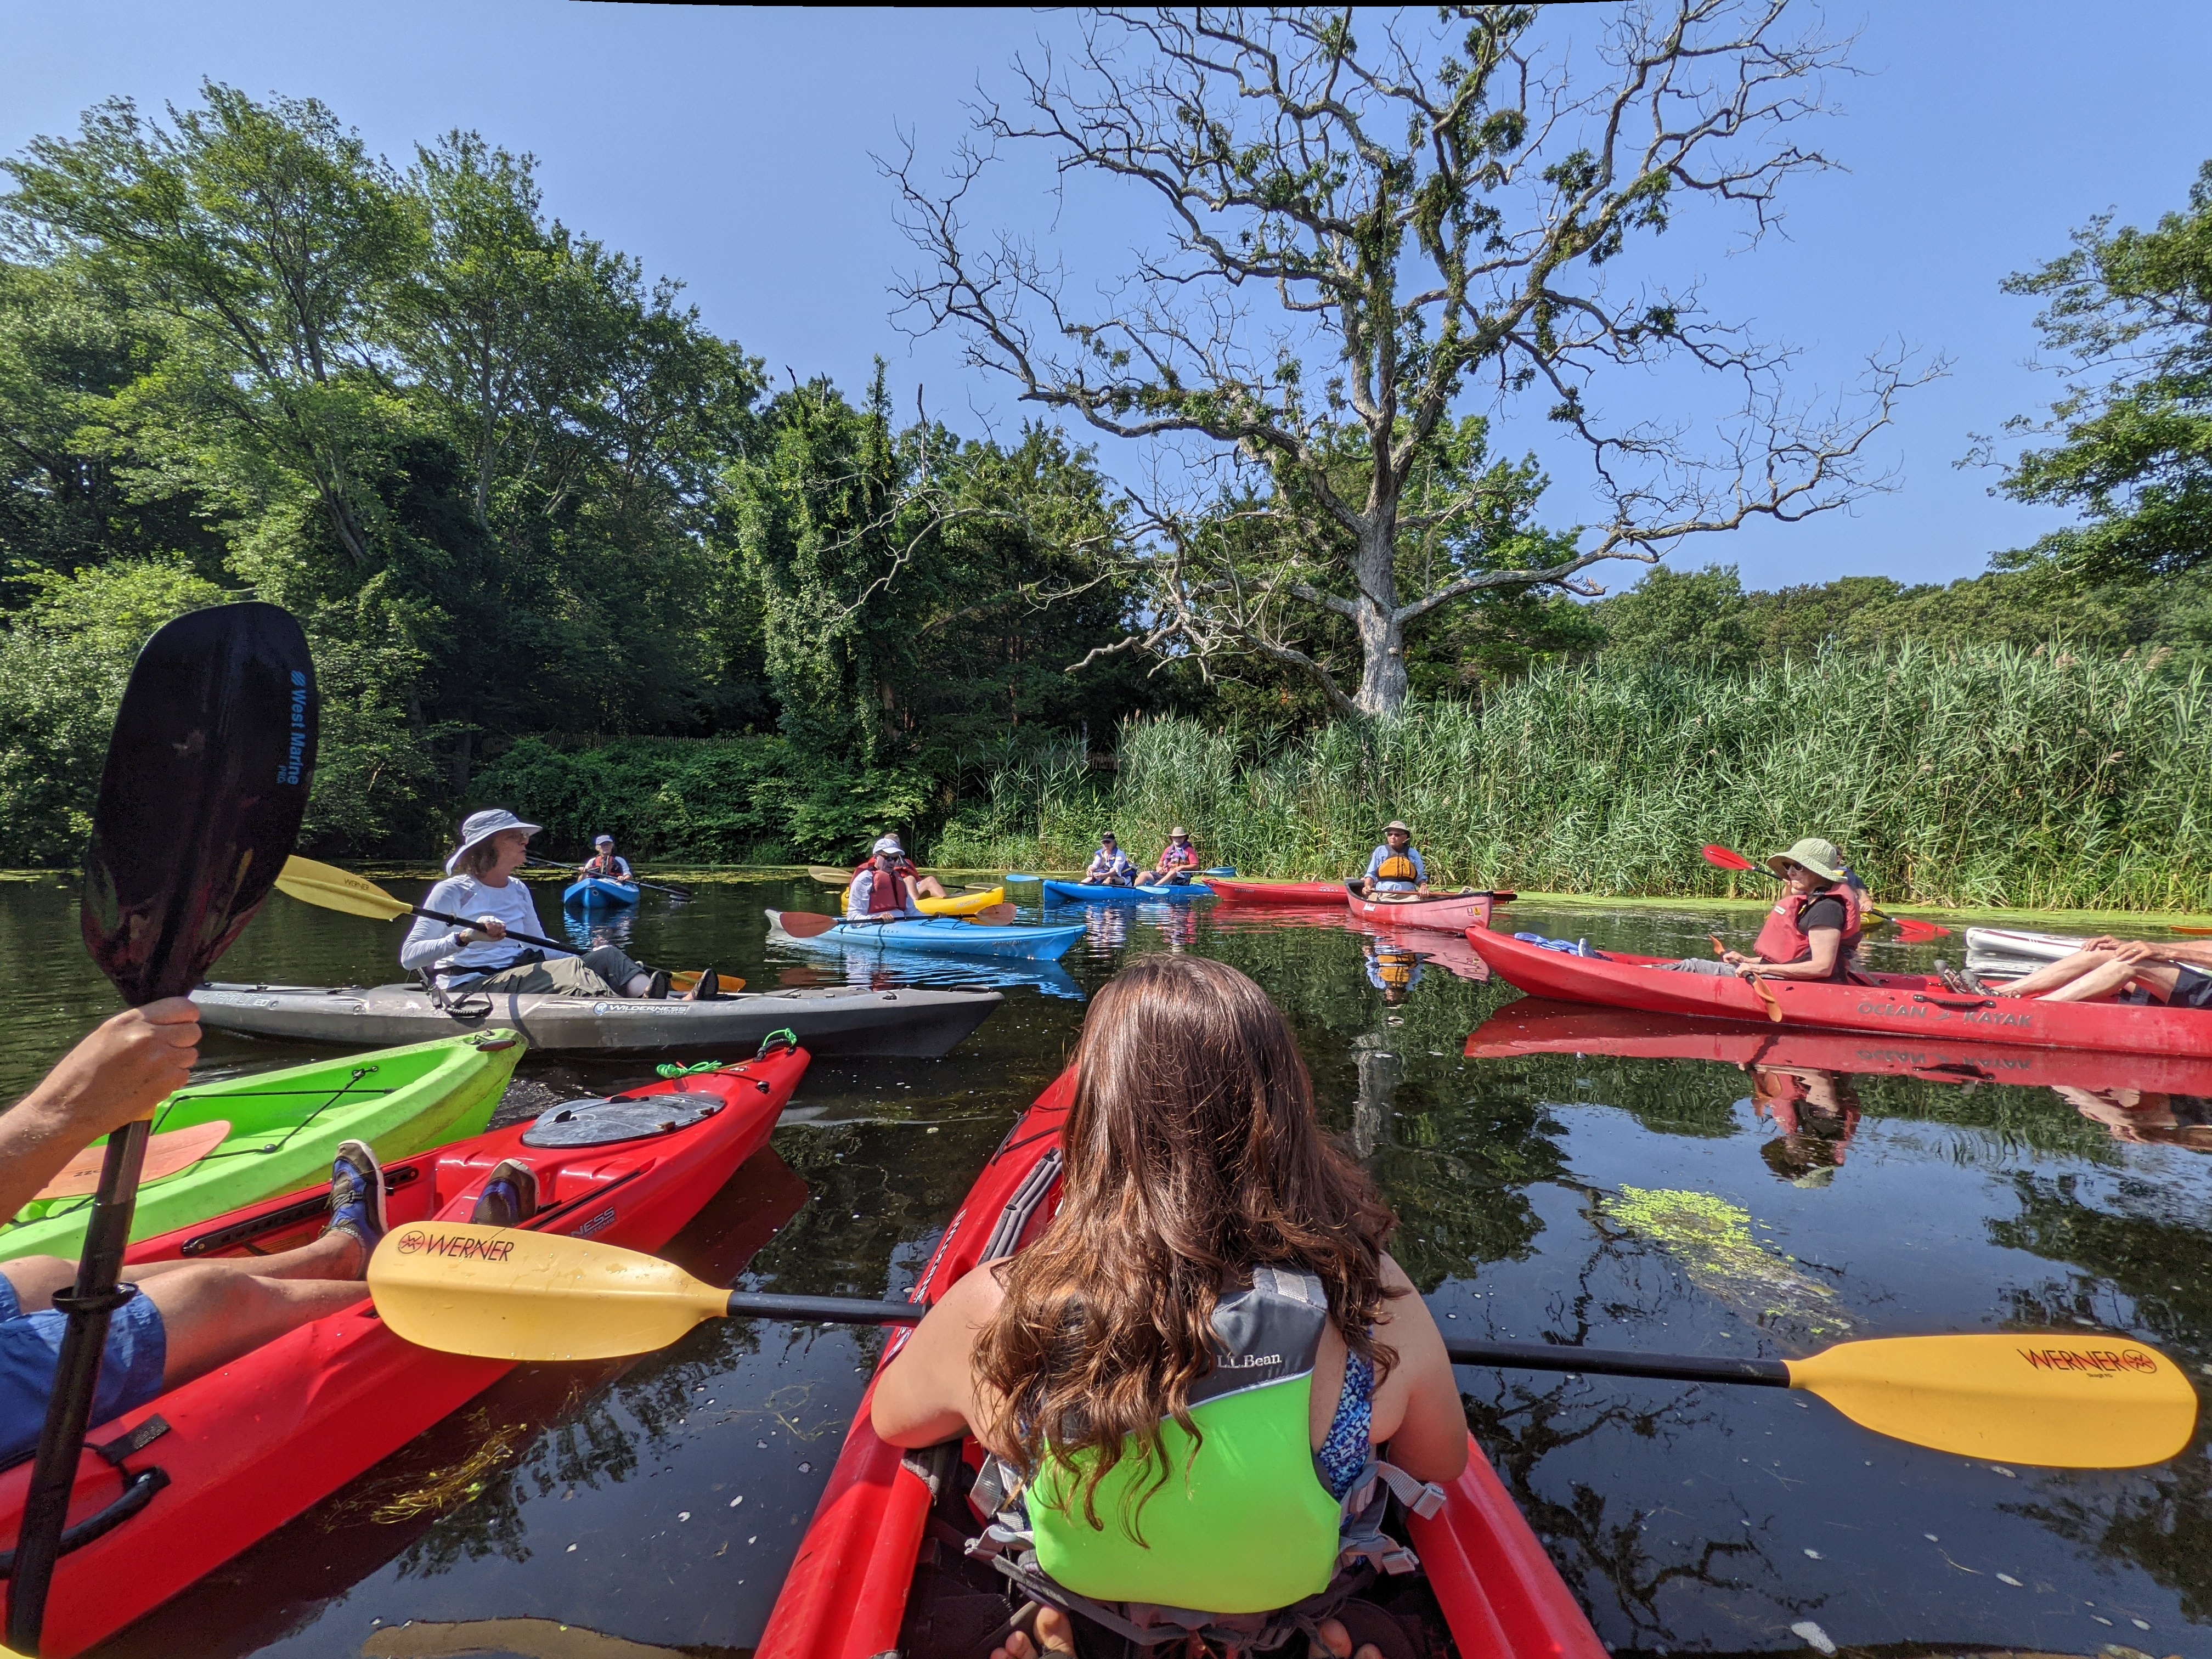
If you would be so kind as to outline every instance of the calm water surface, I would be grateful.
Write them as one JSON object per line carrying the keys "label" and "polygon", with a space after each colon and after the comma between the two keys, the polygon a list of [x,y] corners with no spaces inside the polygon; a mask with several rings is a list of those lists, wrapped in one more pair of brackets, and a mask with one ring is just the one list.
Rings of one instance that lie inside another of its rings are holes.
{"label": "calm water surface", "polygon": [[[1467,1059],[1468,1034],[1516,1000],[1446,935],[1410,954],[1328,916],[1198,907],[1098,910],[1062,969],[1012,975],[1006,1006],[954,1055],[939,1062],[816,1062],[774,1140],[669,1252],[695,1272],[777,1291],[882,1296],[910,1284],[984,1157],[1069,1051],[1089,993],[1133,955],[1187,949],[1229,961],[1267,987],[1297,1028],[1329,1125],[1350,1137],[1403,1218],[1396,1254],[1453,1329],[1688,1352],[1798,1356],[1838,1337],[2083,1325],[2150,1340],[2212,1385],[2212,1182],[2198,1100],[2134,1096],[2124,1060],[2072,1093],[1799,1064],[1786,1069],[1575,1052]],[[2212,1468],[2204,1434],[2168,1466],[2120,1474],[2002,1468],[1884,1440],[1794,1394],[1462,1371],[1472,1425],[1611,1648],[1634,1653],[1803,1651],[1807,1620],[1840,1644],[1975,1644],[2090,1655],[2115,1641],[2156,1655],[2212,1653]],[[108,1646],[107,1656],[638,1655],[589,1632],[675,1655],[741,1656],[754,1645],[874,1359],[874,1334],[724,1322],[623,1365],[523,1368],[457,1416]],[[768,947],[762,907],[827,908],[809,884],[705,884],[688,903],[653,896],[614,927],[642,959],[744,974],[754,985],[870,979],[975,983],[978,966]],[[0,1097],[12,1097],[114,1000],[77,944],[72,891],[46,878],[0,884],[0,943],[10,962]],[[398,933],[276,899],[220,968],[224,978],[337,982],[389,981]],[[1712,915],[1517,908],[1513,926],[1620,947],[1704,952]],[[600,1092],[650,1068],[526,1060],[518,1077],[542,1090]],[[308,1058],[308,1051],[210,1037],[208,1066],[248,1069]],[[1701,1195],[1735,1242],[1669,1233],[1686,1200],[1636,1199],[1652,1191]],[[1880,966],[1925,960],[1890,946]]]}

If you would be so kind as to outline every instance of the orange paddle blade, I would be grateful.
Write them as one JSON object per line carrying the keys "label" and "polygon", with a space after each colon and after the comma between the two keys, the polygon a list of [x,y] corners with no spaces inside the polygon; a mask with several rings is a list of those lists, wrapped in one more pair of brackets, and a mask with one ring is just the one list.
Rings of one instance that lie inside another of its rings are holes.
{"label": "orange paddle blade", "polygon": [[[152,1136],[148,1141],[141,1177],[142,1183],[154,1182],[191,1167],[222,1144],[230,1134],[232,1125],[228,1121],[217,1120]],[[105,1156],[105,1145],[100,1143],[83,1149],[35,1195],[39,1200],[92,1194],[97,1191]]]}

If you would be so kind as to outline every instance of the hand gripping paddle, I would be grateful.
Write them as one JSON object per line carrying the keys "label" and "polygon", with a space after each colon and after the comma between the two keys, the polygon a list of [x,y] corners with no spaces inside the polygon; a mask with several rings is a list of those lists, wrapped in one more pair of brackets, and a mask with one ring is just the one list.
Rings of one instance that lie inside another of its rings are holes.
{"label": "hand gripping paddle", "polygon": [[[1796,1389],[1819,1395],[1855,1422],[1893,1437],[1970,1456],[2058,1467],[2128,1468],[2166,1461],[2188,1444],[2198,1404],[2190,1384],[2170,1358],[2130,1339],[2075,1332],[1904,1337],[1844,1343],[1802,1359],[1785,1361],[1612,1352],[1544,1344],[1447,1340],[1454,1364]],[[914,1323],[927,1311],[918,1304],[727,1291],[649,1255],[568,1237],[433,1222],[395,1229],[377,1247],[367,1275],[378,1314],[403,1339],[443,1351],[516,1361],[587,1359],[634,1354],[665,1346],[708,1318],[748,1316],[851,1323]]]}
{"label": "hand gripping paddle", "polygon": [[[290,615],[272,605],[248,603],[191,611],[161,628],[138,653],[110,738],[85,866],[80,921],[88,951],[131,1006],[188,993],[257,912],[296,841],[317,756],[319,706],[313,670],[302,630]],[[68,1318],[8,1586],[8,1642],[35,1655],[52,1573],[59,1554],[111,1312],[133,1293],[118,1284],[149,1128],[143,1119],[109,1136],[73,1291],[53,1297]]]}

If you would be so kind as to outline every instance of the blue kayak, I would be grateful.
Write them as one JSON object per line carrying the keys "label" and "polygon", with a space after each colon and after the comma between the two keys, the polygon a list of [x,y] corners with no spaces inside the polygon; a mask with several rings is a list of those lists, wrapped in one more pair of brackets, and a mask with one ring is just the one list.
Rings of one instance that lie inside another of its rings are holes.
{"label": "blue kayak", "polygon": [[594,878],[585,878],[577,881],[566,889],[562,896],[564,906],[595,907],[599,906],[629,906],[638,902],[640,890],[635,884]]}
{"label": "blue kayak", "polygon": [[1200,881],[1160,886],[1112,886],[1047,879],[1042,884],[1048,902],[1083,903],[1130,903],[1152,902],[1188,902],[1212,896],[1212,890]]}
{"label": "blue kayak", "polygon": [[[796,942],[841,948],[909,949],[939,955],[994,956],[1050,961],[1058,958],[1087,931],[1081,923],[1054,927],[978,925],[958,918],[928,917],[886,922],[840,923],[817,936]],[[792,939],[781,928],[781,912],[768,910],[773,936]]]}

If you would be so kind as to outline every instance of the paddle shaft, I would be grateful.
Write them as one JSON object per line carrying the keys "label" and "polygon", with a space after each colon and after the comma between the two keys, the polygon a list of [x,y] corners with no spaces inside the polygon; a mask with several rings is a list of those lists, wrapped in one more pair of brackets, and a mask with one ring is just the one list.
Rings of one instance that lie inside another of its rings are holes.
{"label": "paddle shaft", "polygon": [[[1729,1383],[1788,1388],[1791,1381],[1784,1362],[1729,1357],[1642,1354],[1533,1343],[1482,1341],[1446,1339],[1446,1351],[1453,1364],[1637,1377],[1681,1382]],[[925,1305],[829,1297],[732,1291],[726,1310],[730,1316],[844,1324],[913,1324],[929,1311]]]}
{"label": "paddle shaft", "polygon": [[[189,613],[164,625],[140,648],[111,732],[87,855],[80,923],[94,960],[133,1007],[184,994],[222,953],[258,908],[296,839],[317,751],[319,708],[311,657],[295,619],[276,607],[252,602]],[[38,1654],[112,1313],[138,1292],[120,1280],[150,1128],[150,1114],[109,1136],[72,1290],[52,1298],[66,1322],[13,1553],[7,1595],[6,1640],[14,1650]]]}
{"label": "paddle shaft", "polygon": [[[573,944],[562,944],[543,937],[510,930],[504,934],[504,939],[552,950],[565,955],[580,955]],[[476,921],[454,914],[418,907],[409,907],[408,915],[450,922],[473,931],[478,925]]]}
{"label": "paddle shaft", "polygon": [[68,1316],[15,1546],[8,1598],[8,1636],[10,1644],[26,1653],[38,1653],[48,1591],[59,1556],[112,1311],[137,1294],[136,1287],[119,1283],[150,1123],[143,1119],[132,1121],[108,1140],[72,1291],[53,1294],[52,1306]]}
{"label": "paddle shaft", "polygon": [[[696,895],[690,890],[647,881],[632,874],[628,879],[629,884],[683,898],[692,898]],[[561,861],[532,856],[526,862],[533,866],[568,870],[571,867]]]}

